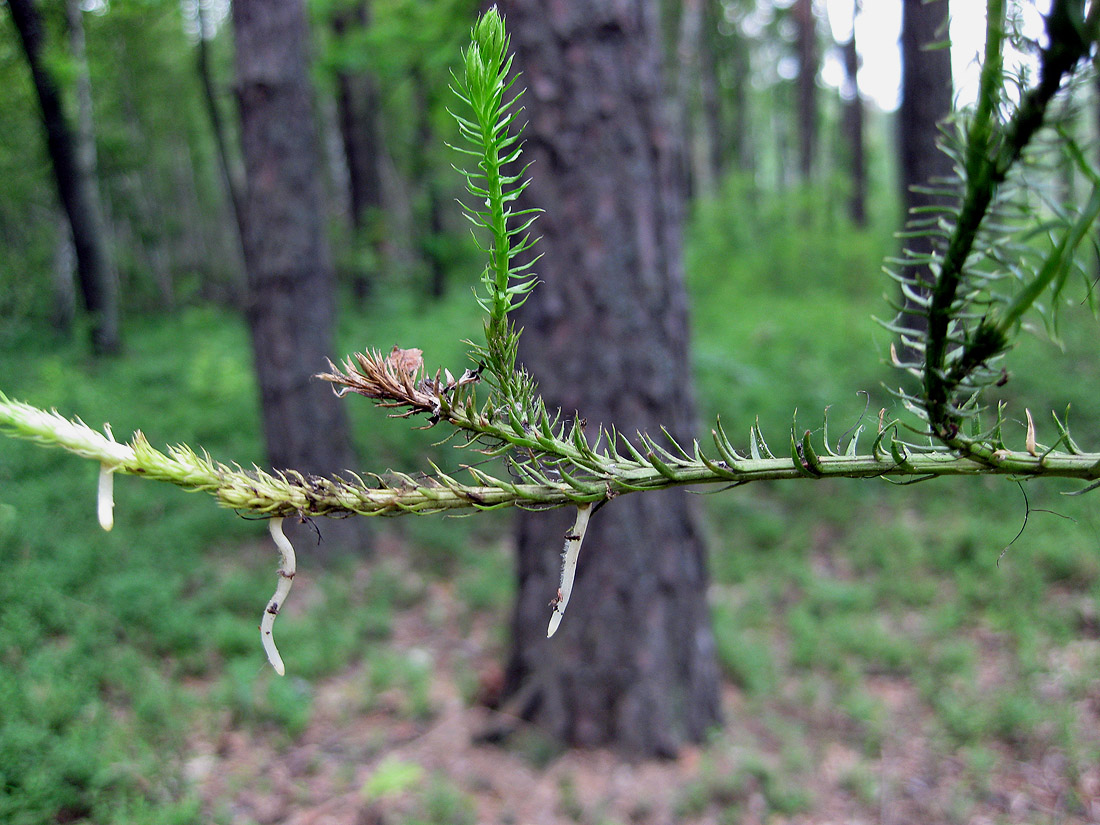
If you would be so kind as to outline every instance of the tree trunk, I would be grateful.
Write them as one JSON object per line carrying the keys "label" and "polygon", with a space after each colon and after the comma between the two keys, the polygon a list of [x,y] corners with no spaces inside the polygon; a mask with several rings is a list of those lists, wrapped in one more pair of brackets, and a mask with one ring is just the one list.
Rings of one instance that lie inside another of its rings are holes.
{"label": "tree trunk", "polygon": [[[115,353],[120,349],[117,283],[109,255],[94,170],[94,150],[89,156],[87,144],[83,149],[66,118],[59,83],[45,59],[45,34],[42,20],[34,0],[10,0],[8,4],[32,75],[59,198],[69,223],[77,264],[77,276],[85,308],[91,319],[91,340],[94,353],[101,355]],[[85,142],[94,141],[93,135],[88,135]]]}
{"label": "tree trunk", "polygon": [[[306,473],[336,473],[352,467],[352,455],[344,411],[328,386],[311,378],[333,355],[334,273],[324,231],[320,182],[321,164],[312,108],[307,59],[308,30],[301,0],[237,0],[232,4],[242,145],[246,179],[244,201],[244,249],[248,283],[247,311],[261,396],[261,405],[268,458],[275,469],[291,468]],[[362,538],[358,519],[329,524],[324,530],[329,546],[356,543]]]}
{"label": "tree trunk", "polygon": [[[948,38],[949,0],[904,0],[901,38],[902,54],[902,97],[898,115],[898,133],[903,203],[908,217],[914,209],[943,203],[942,199],[914,190],[935,178],[946,178],[952,175],[952,161],[938,148],[939,132],[938,124],[951,113],[953,90],[949,49],[930,49],[930,45],[944,41]],[[917,290],[925,293],[932,279],[925,269],[909,268],[906,273]],[[929,255],[933,250],[932,238],[907,238],[905,247],[917,255]],[[905,313],[904,323],[918,333],[926,327],[924,315]],[[903,297],[907,310],[912,305]]]}
{"label": "tree trunk", "polygon": [[851,37],[842,46],[845,70],[843,124],[848,157],[850,190],[849,197],[849,217],[857,227],[866,227],[866,195],[867,187],[864,134],[864,106],[858,84],[859,57],[856,44],[855,19],[859,12],[859,0],[855,1],[853,11],[853,27]]}
{"label": "tree trunk", "polygon": [[731,159],[737,170],[754,177],[755,168],[754,121],[750,107],[751,57],[749,45],[740,31],[736,29],[722,39],[726,52],[725,57],[728,67],[729,84],[728,93],[731,110],[729,132],[730,144],[727,150]]}
{"label": "tree trunk", "polygon": [[717,74],[712,40],[717,26],[713,13],[715,4],[710,0],[685,0],[681,3],[677,49],[677,99],[680,111],[685,145],[685,167],[688,178],[688,198],[714,194],[721,167],[719,143],[721,139]]}
{"label": "tree trunk", "polygon": [[446,290],[447,261],[443,253],[445,192],[441,186],[437,168],[432,165],[428,148],[438,143],[432,124],[432,105],[428,82],[419,67],[414,67],[411,75],[414,107],[418,114],[416,140],[419,150],[414,157],[410,185],[419,188],[426,213],[426,231],[422,228],[418,233],[418,253],[428,266],[427,292],[433,298],[442,298]]}
{"label": "tree trunk", "polygon": [[[548,403],[587,416],[589,432],[614,423],[624,434],[664,424],[679,439],[690,441],[694,413],[688,357],[688,318],[681,259],[681,225],[684,200],[676,134],[665,115],[655,3],[645,2],[512,0],[504,5],[530,117],[527,146],[533,180],[522,201],[548,210],[539,220],[542,284],[520,314],[522,362],[537,377]],[[512,621],[513,638],[505,691],[518,712],[566,742],[584,746],[609,745],[634,755],[673,755],[684,741],[699,741],[719,719],[718,675],[707,607],[705,552],[695,512],[685,491],[617,499],[595,515],[584,546],[570,608],[555,638],[547,640],[548,602],[558,588],[560,548],[571,516],[564,512],[521,515],[518,528],[518,598]]]}
{"label": "tree trunk", "polygon": [[701,146],[706,139],[705,129],[700,122],[700,84],[702,21],[702,0],[682,0],[680,7],[679,29],[676,52],[677,101],[680,117],[685,159],[684,166],[687,188],[686,193],[689,198],[710,189],[713,181],[707,179],[705,169],[701,168],[699,161]]}
{"label": "tree trunk", "polygon": [[[1100,53],[1094,57],[1093,66],[1093,109],[1094,127],[1100,133]],[[1097,225],[1094,239],[1094,243],[1099,251],[1100,249],[1100,224]],[[1096,274],[1100,278],[1100,254],[1098,254],[1096,264]],[[1100,146],[1098,146],[1096,160],[1100,164]]]}
{"label": "tree trunk", "polygon": [[722,36],[719,32],[718,14],[722,11],[715,2],[703,2],[703,30],[700,45],[700,102],[702,109],[703,133],[706,137],[702,162],[710,181],[711,191],[719,185],[724,169],[723,147],[727,137],[723,128],[715,39]]}
{"label": "tree trunk", "polygon": [[799,134],[799,167],[802,181],[809,181],[813,175],[818,147],[817,75],[819,68],[819,59],[816,26],[812,0],[795,0],[793,8],[797,31],[797,44],[799,67],[797,86],[797,110]]}
{"label": "tree trunk", "polygon": [[204,102],[211,125],[221,175],[226,194],[232,208],[236,230],[235,237],[243,259],[243,241],[245,230],[244,207],[240,177],[235,171],[230,159],[229,146],[218,100],[208,42],[213,33],[208,32],[202,0],[195,3],[199,31],[196,55],[196,66],[202,86]]}
{"label": "tree trunk", "polygon": [[[339,130],[348,172],[349,207],[351,222],[359,243],[368,242],[378,256],[382,255],[381,238],[376,232],[369,238],[362,237],[364,232],[370,232],[369,219],[380,220],[378,214],[383,208],[383,194],[380,170],[381,138],[377,115],[380,103],[374,78],[367,71],[342,68],[335,75]],[[344,40],[350,29],[362,32],[370,25],[370,9],[368,0],[356,0],[349,10],[336,12],[332,20],[332,30],[337,41]],[[360,301],[368,295],[371,287],[371,274],[357,265],[352,285]]]}
{"label": "tree trunk", "polygon": [[[382,188],[378,162],[380,142],[377,114],[379,102],[374,80],[367,72],[342,69],[336,73],[337,99],[341,137],[348,166],[351,216],[352,224],[357,230],[362,228],[370,209],[380,209]],[[367,0],[358,0],[351,11],[335,14],[332,23],[333,32],[338,41],[345,37],[349,26],[364,30],[370,25],[370,9]]]}

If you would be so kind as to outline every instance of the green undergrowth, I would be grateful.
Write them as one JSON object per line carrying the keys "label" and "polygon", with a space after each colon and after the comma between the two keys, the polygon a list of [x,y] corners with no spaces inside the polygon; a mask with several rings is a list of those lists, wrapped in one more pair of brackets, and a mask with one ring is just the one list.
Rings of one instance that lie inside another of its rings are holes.
{"label": "green undergrowth", "polygon": [[[203,821],[195,792],[180,778],[189,741],[211,716],[289,742],[309,725],[319,681],[362,663],[361,696],[352,713],[392,713],[420,723],[432,717],[435,662],[391,639],[403,610],[419,609],[432,629],[456,620],[462,634],[487,614],[502,627],[514,590],[504,536],[508,517],[402,519],[375,524],[376,559],[320,562],[311,546],[299,547],[299,579],[275,630],[290,675],[278,680],[265,663],[255,625],[275,583],[276,556],[262,526],[215,507],[207,498],[128,478],[116,480],[116,527],[105,535],[94,519],[95,467],[74,457],[4,438],[0,449],[0,761],[0,821],[19,824],[52,821],[186,823]],[[853,796],[875,805],[878,754],[898,743],[881,686],[890,685],[927,716],[925,734],[942,755],[962,754],[963,809],[1010,759],[1035,759],[1054,748],[1078,771],[1100,759],[1094,724],[1078,718],[1100,674],[1100,525],[1092,496],[1066,498],[1072,484],[1015,484],[1002,479],[942,479],[904,488],[877,481],[830,481],[759,485],[704,497],[711,551],[712,603],[719,659],[759,728],[745,732],[736,718],[706,751],[714,765],[681,791],[677,805],[685,820],[719,807],[732,822],[760,795],[776,816],[794,816],[815,804],[799,778],[813,776],[824,743],[838,737],[861,756],[843,777]],[[744,447],[756,418],[776,453],[788,448],[792,421],[822,437],[827,406],[830,442],[897,412],[883,385],[898,378],[884,362],[890,339],[869,317],[884,312],[876,261],[890,246],[883,234],[817,225],[792,245],[746,242],[745,213],[717,202],[691,226],[689,256],[698,401],[703,436],[719,412],[730,438]],[[14,397],[112,426],[120,438],[140,426],[155,446],[179,440],[247,465],[263,456],[246,328],[233,313],[193,307],[171,317],[130,320],[125,356],[97,363],[74,345],[11,325],[0,330],[0,388]],[[1100,445],[1100,370],[1094,321],[1069,313],[1062,326],[1065,349],[1026,335],[1009,359],[1007,437],[1023,444],[1025,406],[1035,417],[1040,443],[1053,441],[1049,412],[1071,403],[1070,420],[1081,446]],[[363,348],[420,347],[429,369],[470,367],[462,341],[481,332],[475,303],[460,288],[442,302],[381,293],[365,311],[342,317],[333,359]],[[455,467],[469,457],[436,442],[444,432],[417,430],[351,398],[347,405],[363,468]],[[415,801],[415,818],[456,806],[467,816],[467,803],[441,779],[434,796]],[[451,588],[461,606],[457,616],[443,614],[430,595],[433,585]],[[468,665],[453,677],[469,700],[478,689]],[[830,270],[825,255],[846,252]]]}
{"label": "green undergrowth", "polygon": [[[408,712],[419,719],[433,712],[425,693],[432,673],[392,658],[389,641],[395,614],[424,599],[424,581],[452,573],[474,609],[503,609],[511,595],[509,579],[499,575],[499,553],[490,571],[480,536],[499,531],[500,520],[433,519],[432,524],[381,527],[418,546],[399,566],[380,560],[363,575],[361,558],[319,562],[309,541],[298,546],[299,578],[275,633],[288,664],[289,677],[279,680],[265,663],[256,624],[274,586],[277,557],[262,524],[213,506],[209,498],[125,477],[115,481],[116,525],[110,534],[99,529],[95,512],[96,466],[68,455],[9,438],[0,440],[0,570],[0,821],[17,825],[55,821],[162,823],[202,821],[196,795],[180,778],[187,745],[206,715],[227,710],[232,723],[292,739],[309,723],[316,681],[358,662],[376,663],[372,685],[364,685],[364,703],[385,684],[408,693]],[[95,362],[79,346],[9,326],[0,335],[0,385],[9,395],[82,417],[95,427],[108,420],[120,439],[140,426],[153,444],[181,441],[244,464],[263,461],[255,387],[245,326],[233,313],[194,307],[170,318],[132,319],[126,330],[127,351],[122,357]],[[461,338],[476,325],[476,309],[453,300],[425,306],[411,302],[377,306],[364,317],[344,319],[337,355],[370,345],[422,347],[429,362],[463,369]],[[430,454],[443,466],[455,466],[455,450],[431,446],[439,437],[390,420],[363,404],[348,404],[364,466],[419,467]]]}
{"label": "green undergrowth", "polygon": [[[957,777],[979,799],[992,771],[1054,751],[1066,760],[1065,776],[1076,775],[1100,758],[1095,719],[1082,715],[1100,672],[1100,525],[1095,496],[1066,497],[1081,484],[954,478],[903,487],[869,480],[760,485],[705,497],[711,548],[712,606],[720,664],[757,714],[802,718],[825,739],[837,737],[872,761],[884,750],[904,748],[883,697],[901,695],[929,722],[920,729],[945,758],[958,753],[980,754]],[[844,273],[832,273],[820,284],[817,260],[792,268],[790,253],[777,254],[772,276],[764,275],[769,242],[742,252],[744,211],[718,203],[696,215],[689,279],[694,296],[695,359],[703,424],[720,414],[727,433],[747,454],[750,424],[757,420],[776,455],[789,452],[792,411],[797,408],[797,433],[812,429],[819,444],[826,418],[831,444],[860,426],[873,434],[882,408],[887,421],[902,414],[886,387],[898,385],[899,373],[887,364],[890,337],[870,318],[888,311],[879,297],[885,278],[859,292]],[[1057,439],[1050,411],[1068,412],[1075,439],[1086,449],[1100,444],[1100,356],[1095,318],[1075,304],[1063,314],[1061,348],[1039,334],[1025,334],[1008,358],[1009,380],[997,393],[1006,406],[1004,434],[1017,449],[1024,445],[1026,407],[1034,416],[1040,445]],[[718,807],[743,781],[736,771],[685,790],[684,805],[700,806],[700,793]],[[874,238],[847,228],[828,241],[858,255],[868,251]],[[853,794],[873,795],[874,765],[857,763],[850,776]],[[791,248],[812,252],[824,239],[794,239]]]}

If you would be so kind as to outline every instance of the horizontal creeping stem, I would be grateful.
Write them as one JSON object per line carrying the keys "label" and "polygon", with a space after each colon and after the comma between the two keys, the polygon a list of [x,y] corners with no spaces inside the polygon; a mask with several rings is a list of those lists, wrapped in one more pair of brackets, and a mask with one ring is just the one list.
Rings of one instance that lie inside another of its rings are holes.
{"label": "horizontal creeping stem", "polygon": [[598,501],[631,492],[699,484],[737,484],[758,481],[833,477],[858,478],[890,477],[903,480],[940,476],[1006,475],[1020,477],[1068,478],[1091,482],[1100,479],[1100,453],[997,451],[981,457],[965,457],[949,452],[921,453],[878,446],[872,454],[795,456],[779,458],[734,457],[736,462],[706,459],[658,460],[650,454],[650,462],[607,459],[561,481],[519,484],[470,468],[473,484],[465,484],[441,472],[418,479],[403,474],[385,479],[375,476],[373,487],[357,476],[327,478],[291,472],[272,473],[223,464],[181,445],[162,452],[155,450],[139,432],[125,444],[82,423],[0,396],[0,427],[16,436],[59,447],[96,461],[117,474],[138,475],[213,495],[223,507],[266,516],[377,515],[385,516],[518,506],[551,507]]}

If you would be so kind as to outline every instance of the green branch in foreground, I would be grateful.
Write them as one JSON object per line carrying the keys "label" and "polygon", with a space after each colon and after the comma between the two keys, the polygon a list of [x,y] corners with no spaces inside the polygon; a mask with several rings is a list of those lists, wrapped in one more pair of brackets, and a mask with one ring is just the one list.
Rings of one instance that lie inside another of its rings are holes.
{"label": "green branch in foreground", "polygon": [[1007,475],[1017,477],[1072,478],[1090,482],[1100,480],[1100,453],[1064,452],[1029,445],[1024,451],[996,450],[978,459],[946,452],[919,452],[896,438],[896,424],[881,429],[870,454],[816,454],[807,434],[793,441],[788,457],[743,457],[733,450],[720,427],[712,432],[722,460],[710,459],[694,444],[695,458],[671,456],[646,438],[647,452],[631,462],[609,454],[599,466],[589,466],[575,476],[563,469],[543,483],[514,483],[468,467],[474,483],[465,484],[441,472],[418,479],[399,473],[387,478],[371,474],[375,487],[356,476],[329,478],[288,471],[273,473],[223,464],[180,444],[162,452],[154,449],[139,431],[128,444],[116,441],[108,428],[104,435],[81,422],[0,396],[0,426],[12,435],[60,448],[101,463],[105,472],[140,476],[211,494],[223,507],[268,517],[420,514],[517,506],[547,508],[607,500],[625,493],[696,484],[742,484],[758,481],[840,477],[849,478],[885,477],[909,482],[940,476]]}
{"label": "green branch in foreground", "polygon": [[963,193],[927,305],[927,331],[924,342],[924,362],[919,369],[923,385],[922,403],[932,433],[950,448],[968,453],[973,442],[957,436],[961,419],[954,395],[975,370],[1006,350],[1020,317],[1068,264],[1065,260],[1084,236],[1100,205],[1100,199],[1090,203],[1078,225],[1069,228],[1040,272],[1034,274],[1006,308],[997,307],[960,343],[952,328],[969,308],[970,298],[961,297],[972,274],[968,267],[981,228],[1010,172],[1047,118],[1047,111],[1066,78],[1089,53],[1100,31],[1100,4],[1093,4],[1085,18],[1082,3],[1056,0],[1046,20],[1049,45],[1041,51],[1039,84],[1026,91],[1008,121],[998,122],[995,115],[1004,78],[1002,53],[1005,37],[1005,0],[988,0],[986,48],[978,106],[967,133]]}

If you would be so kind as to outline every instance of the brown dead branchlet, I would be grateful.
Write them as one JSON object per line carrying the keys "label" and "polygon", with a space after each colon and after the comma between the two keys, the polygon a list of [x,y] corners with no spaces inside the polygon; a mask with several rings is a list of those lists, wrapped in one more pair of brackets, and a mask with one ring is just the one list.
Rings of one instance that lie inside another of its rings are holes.
{"label": "brown dead branchlet", "polygon": [[395,413],[394,417],[407,417],[421,413],[429,415],[434,425],[439,419],[442,408],[441,400],[458,388],[480,381],[480,370],[466,370],[458,380],[447,369],[437,370],[435,377],[426,377],[422,351],[415,348],[405,349],[395,346],[385,358],[377,349],[355,354],[345,359],[340,370],[329,360],[330,371],[316,376],[335,385],[334,390],[340,398],[352,391],[377,401],[378,406],[389,408],[407,408],[403,413]]}

